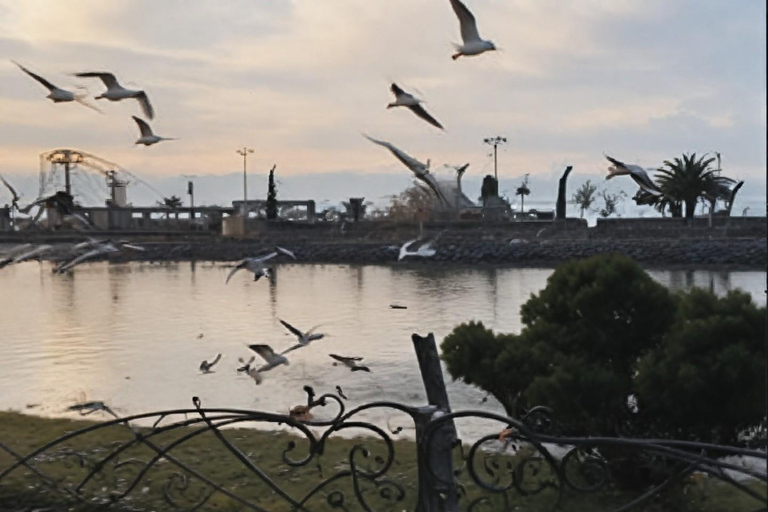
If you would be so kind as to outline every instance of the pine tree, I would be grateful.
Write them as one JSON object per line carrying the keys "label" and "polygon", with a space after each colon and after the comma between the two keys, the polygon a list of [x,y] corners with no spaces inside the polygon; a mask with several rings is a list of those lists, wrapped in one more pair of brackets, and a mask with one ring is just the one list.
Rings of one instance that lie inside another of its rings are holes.
{"label": "pine tree", "polygon": [[277,219],[277,193],[275,181],[274,176],[274,172],[276,167],[274,165],[269,174],[268,188],[268,192],[266,204],[266,214],[268,220],[273,220]]}

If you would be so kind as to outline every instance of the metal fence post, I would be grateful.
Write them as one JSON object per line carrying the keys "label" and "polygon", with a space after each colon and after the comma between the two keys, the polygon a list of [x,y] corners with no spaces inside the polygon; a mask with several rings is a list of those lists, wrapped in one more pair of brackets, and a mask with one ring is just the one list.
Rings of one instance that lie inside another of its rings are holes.
{"label": "metal fence post", "polygon": [[[423,432],[436,413],[446,414],[450,412],[449,402],[436,345],[433,334],[429,333],[425,338],[413,333],[412,339],[430,406],[420,408],[416,421],[416,434],[419,453],[419,512],[458,512],[458,497],[454,474],[452,453],[457,435],[453,421],[445,422],[434,435],[429,446],[424,445]],[[429,462],[432,472],[426,467]]]}

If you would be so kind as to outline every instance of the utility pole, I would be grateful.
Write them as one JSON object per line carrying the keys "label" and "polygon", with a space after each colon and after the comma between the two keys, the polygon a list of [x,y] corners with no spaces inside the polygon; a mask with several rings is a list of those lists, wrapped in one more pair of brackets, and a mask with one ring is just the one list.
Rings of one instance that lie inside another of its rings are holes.
{"label": "utility pole", "polygon": [[[243,182],[244,186],[243,197],[243,209],[242,213],[244,220],[244,224],[247,217],[248,210],[247,205],[247,155],[250,153],[254,153],[254,150],[246,147],[243,147],[243,149],[235,151],[243,157]],[[245,230],[245,223],[244,228]]]}
{"label": "utility pole", "polygon": [[501,144],[506,143],[507,141],[506,137],[496,136],[497,137],[485,138],[483,143],[493,146],[494,166],[494,177],[498,184],[497,163],[497,146]]}

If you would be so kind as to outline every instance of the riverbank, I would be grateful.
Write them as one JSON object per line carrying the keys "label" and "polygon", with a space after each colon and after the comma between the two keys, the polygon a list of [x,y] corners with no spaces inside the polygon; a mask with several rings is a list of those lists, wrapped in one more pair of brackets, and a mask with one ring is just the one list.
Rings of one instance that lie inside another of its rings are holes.
{"label": "riverbank", "polygon": [[[566,261],[608,253],[621,253],[636,260],[646,268],[665,269],[748,270],[765,270],[768,265],[768,248],[765,237],[701,238],[540,238],[536,237],[512,238],[505,236],[446,231],[442,233],[435,246],[437,253],[431,258],[410,257],[405,260],[408,264],[425,265],[490,265],[495,266],[552,268]],[[161,237],[139,234],[128,236],[118,233],[92,235],[99,239],[126,239],[146,247],[146,252],[125,251],[100,258],[115,261],[234,261],[272,251],[277,244],[295,252],[298,262],[315,263],[396,264],[400,247],[408,238],[398,236],[386,241],[336,235],[325,239],[303,236],[299,233],[288,233],[251,239],[236,239],[213,236],[166,235]],[[55,249],[48,254],[47,259],[62,260],[71,257],[71,245],[86,239],[84,234],[39,234],[2,239],[7,248],[19,243],[52,244]],[[426,234],[433,237],[439,232]]]}
{"label": "riverbank", "polygon": [[[284,433],[244,429],[225,429],[225,436],[270,478],[294,498],[300,499],[324,480],[349,467],[349,456],[355,445],[363,444],[372,451],[368,458],[359,454],[354,458],[360,468],[370,471],[379,468],[386,454],[384,443],[371,438],[344,439],[336,438],[329,441],[322,455],[305,466],[290,467],[281,460],[291,442],[295,447],[287,455],[297,460],[307,454],[307,440]],[[171,456],[205,475],[228,490],[268,511],[292,511],[290,506],[232,455],[212,433],[208,432],[188,440],[170,452]],[[86,476],[94,464],[134,437],[127,428],[118,425],[79,436],[50,448],[34,459],[34,468],[55,479],[67,479],[57,484],[60,488],[68,483],[77,483]],[[111,506],[111,510],[125,511],[164,510],[171,508],[170,500],[181,506],[190,507],[206,497],[210,489],[202,489],[194,479],[185,483],[178,475],[178,468],[170,460],[161,460],[151,468],[127,498]],[[706,512],[724,510],[736,512],[756,509],[758,502],[735,489],[705,478],[692,478],[636,510],[648,512],[671,510]],[[65,498],[26,468],[20,468],[0,480],[0,509],[6,511],[45,510],[51,512],[81,512],[99,509],[93,499],[79,503]],[[43,418],[8,412],[0,414],[0,442],[18,454],[26,454],[60,436],[95,425],[92,421]],[[417,470],[414,444],[407,441],[394,441],[396,458],[385,476],[405,492],[399,501],[397,487],[389,485],[375,486],[361,481],[361,492],[373,510],[413,510],[417,493]],[[136,462],[150,459],[155,453],[140,444],[120,454],[121,463],[105,465],[104,475],[93,480],[83,488],[82,496],[125,490],[142,466]],[[610,488],[599,494],[579,494],[567,490],[562,500],[562,510],[615,510],[637,496]],[[349,476],[338,479],[307,503],[311,510],[339,510],[329,504],[343,498],[349,511],[359,509]],[[487,506],[483,510],[551,510],[555,492],[546,491],[526,497],[513,491],[507,504],[499,508],[501,502]],[[244,509],[242,503],[216,491],[199,510],[235,511]],[[190,427],[152,437],[152,443],[165,446],[193,432]],[[524,455],[496,456],[494,467],[516,467]],[[479,490],[468,482],[466,470],[460,478],[467,485],[465,503],[480,496]],[[0,449],[0,471],[12,464],[15,458]],[[491,474],[480,474],[481,478],[494,480],[495,471],[486,465]],[[761,493],[762,485],[751,481],[749,486]]]}
{"label": "riverbank", "polygon": [[[437,253],[431,258],[406,257],[407,264],[434,265],[456,264],[531,267],[554,267],[568,260],[584,258],[607,253],[621,253],[634,259],[648,268],[683,268],[737,270],[764,270],[768,264],[768,250],[765,239],[663,240],[529,240],[523,239],[501,240],[467,240],[460,237],[446,238],[436,244]],[[193,260],[216,261],[233,261],[271,251],[277,243],[293,251],[300,262],[315,263],[396,264],[401,244],[357,241],[311,242],[285,239],[277,241],[228,241],[178,243],[170,242],[146,244],[147,251],[141,253],[126,251],[110,257],[116,261],[178,261]]]}

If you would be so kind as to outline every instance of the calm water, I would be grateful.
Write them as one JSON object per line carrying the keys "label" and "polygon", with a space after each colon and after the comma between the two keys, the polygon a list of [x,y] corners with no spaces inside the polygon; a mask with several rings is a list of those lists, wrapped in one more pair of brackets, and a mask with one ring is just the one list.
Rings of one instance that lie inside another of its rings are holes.
{"label": "calm water", "polygon": [[[49,263],[28,262],[0,270],[0,339],[3,351],[3,369],[0,373],[0,408],[53,416],[69,415],[64,408],[81,399],[104,400],[124,415],[161,409],[190,407],[192,395],[200,396],[205,406],[260,409],[281,412],[306,401],[302,386],[309,383],[319,392],[333,391],[340,384],[352,405],[383,399],[418,405],[426,403],[409,335],[434,332],[439,341],[459,322],[477,318],[495,330],[516,332],[520,330],[519,306],[545,285],[551,269],[489,269],[288,264],[278,266],[273,280],[252,281],[249,274],[239,273],[225,286],[227,266],[212,263],[130,264],[89,263],[78,267],[72,275],[53,275]],[[282,351],[295,341],[278,322],[279,317],[304,330],[320,323],[327,337],[291,354],[291,365],[268,372],[262,385],[256,387],[250,378],[236,373],[237,357],[250,357],[246,344],[267,343]],[[765,272],[652,271],[653,277],[673,289],[711,285],[718,294],[737,287],[748,291],[760,304],[765,304]],[[492,400],[480,405],[484,393],[460,383],[448,383],[452,408],[501,410]],[[328,353],[364,357],[374,373],[354,372],[332,366]],[[202,375],[198,369],[200,362],[220,352],[225,355],[212,374]],[[478,424],[460,424],[462,435],[470,438],[480,433]],[[406,305],[408,310],[391,310],[391,303]],[[386,421],[386,416],[373,416],[373,421]]]}

